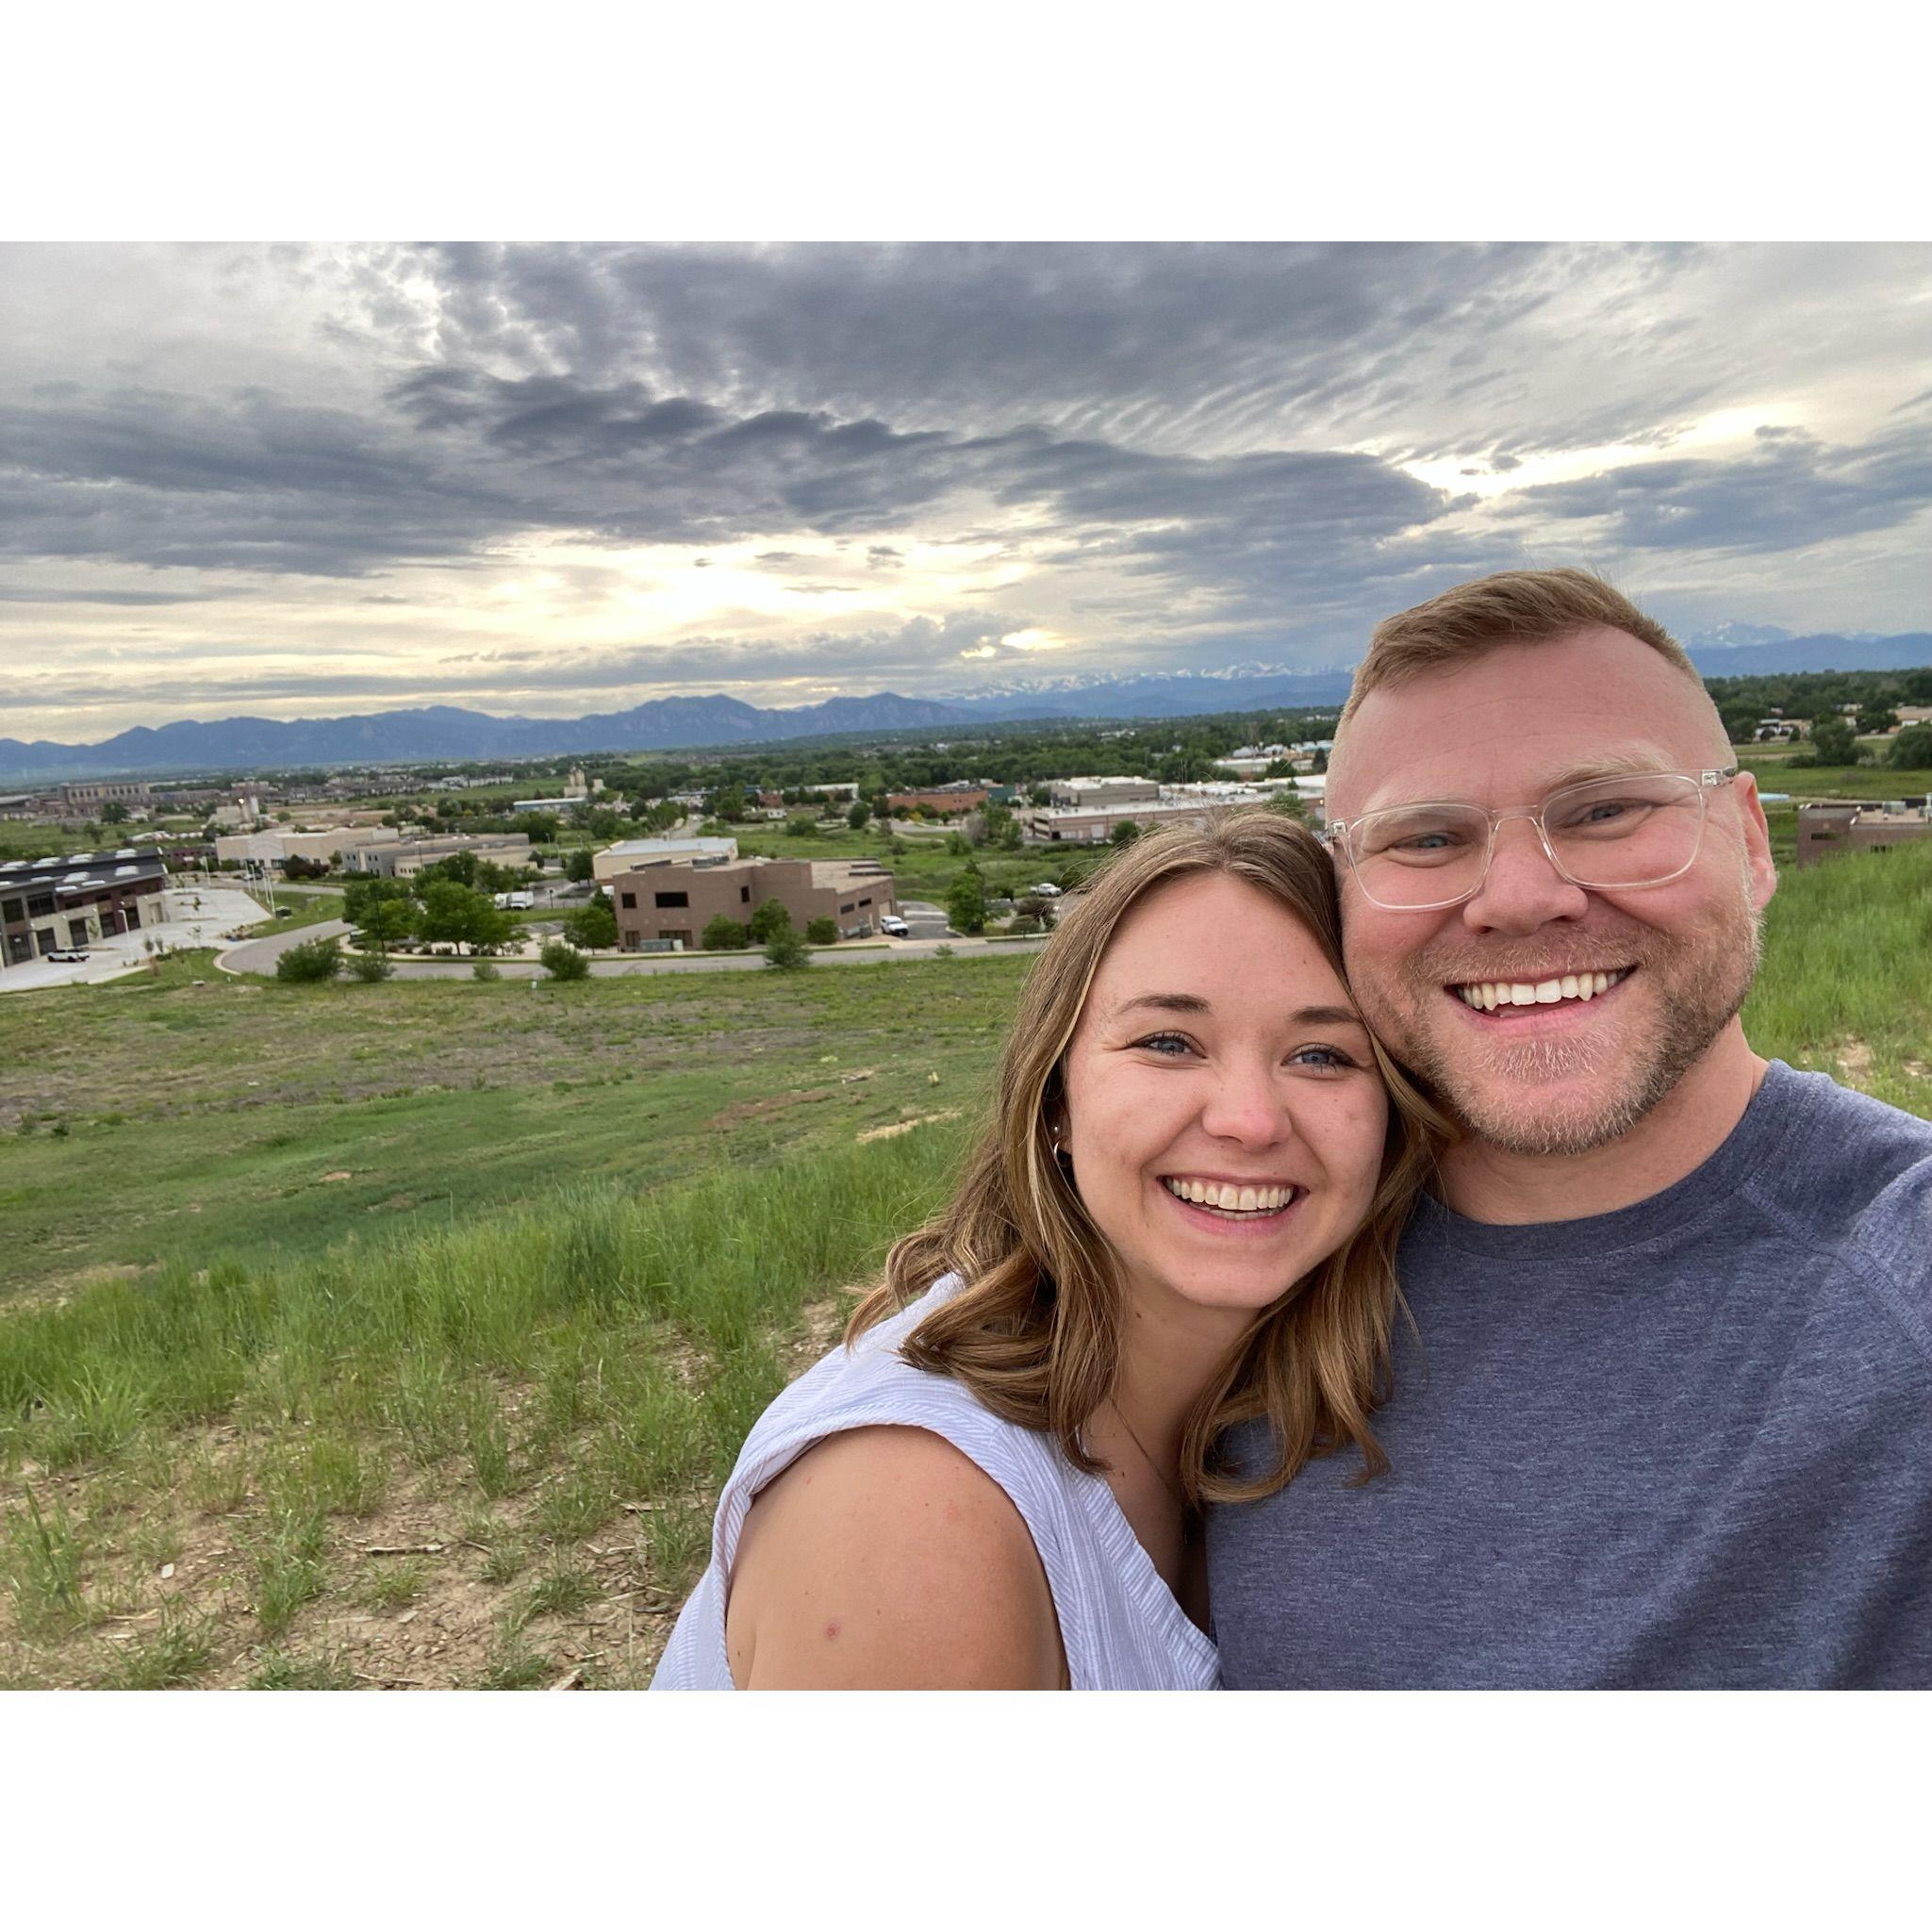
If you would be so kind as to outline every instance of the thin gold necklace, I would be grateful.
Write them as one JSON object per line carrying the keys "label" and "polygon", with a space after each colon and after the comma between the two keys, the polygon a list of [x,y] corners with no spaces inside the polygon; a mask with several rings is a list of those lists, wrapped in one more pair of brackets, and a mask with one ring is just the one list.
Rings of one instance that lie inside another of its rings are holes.
{"label": "thin gold necklace", "polygon": [[1169,1477],[1148,1451],[1115,1399],[1110,1395],[1108,1402],[1149,1468],[1180,1505],[1184,1524],[1192,1512],[1185,1493],[1173,1478]]}

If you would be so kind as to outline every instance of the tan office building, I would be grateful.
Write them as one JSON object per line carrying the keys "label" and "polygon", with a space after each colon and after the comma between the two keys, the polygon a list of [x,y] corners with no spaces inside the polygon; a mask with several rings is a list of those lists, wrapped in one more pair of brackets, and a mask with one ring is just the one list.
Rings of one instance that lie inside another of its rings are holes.
{"label": "tan office building", "polygon": [[881,916],[897,915],[894,875],[874,863],[747,858],[718,863],[659,865],[617,875],[608,885],[622,949],[638,950],[647,942],[691,949],[700,946],[705,926],[719,916],[746,925],[760,903],[775,899],[785,906],[794,926],[801,930],[819,916],[833,918],[841,937],[870,937]]}

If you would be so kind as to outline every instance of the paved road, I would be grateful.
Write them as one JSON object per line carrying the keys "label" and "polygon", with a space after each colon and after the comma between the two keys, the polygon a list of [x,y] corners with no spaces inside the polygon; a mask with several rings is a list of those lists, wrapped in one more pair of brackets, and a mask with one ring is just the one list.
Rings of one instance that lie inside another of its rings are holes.
{"label": "paved road", "polygon": [[[885,945],[814,949],[813,966],[871,965],[931,958],[946,944],[959,956],[1039,949],[1043,937],[997,941],[966,938],[889,942]],[[594,977],[639,976],[768,969],[759,949],[735,954],[653,954],[632,959],[592,959],[590,970]],[[216,966],[231,974],[273,974],[276,960],[289,947],[311,939],[346,935],[351,929],[342,921],[328,921],[244,942],[217,956]],[[468,959],[433,961],[396,959],[396,979],[471,979],[473,962]],[[497,963],[504,980],[549,977],[531,960],[499,959]]]}

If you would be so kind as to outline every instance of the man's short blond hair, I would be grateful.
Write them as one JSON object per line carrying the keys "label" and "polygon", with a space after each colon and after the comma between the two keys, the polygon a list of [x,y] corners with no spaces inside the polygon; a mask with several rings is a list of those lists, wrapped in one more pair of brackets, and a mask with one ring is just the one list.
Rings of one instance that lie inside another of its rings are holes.
{"label": "man's short blond hair", "polygon": [[1391,617],[1378,626],[1356,674],[1337,728],[1339,734],[1369,691],[1476,658],[1501,644],[1549,642],[1600,625],[1623,631],[1652,648],[1702,688],[1700,676],[1681,645],[1605,580],[1575,569],[1502,572],[1462,584],[1423,603]]}

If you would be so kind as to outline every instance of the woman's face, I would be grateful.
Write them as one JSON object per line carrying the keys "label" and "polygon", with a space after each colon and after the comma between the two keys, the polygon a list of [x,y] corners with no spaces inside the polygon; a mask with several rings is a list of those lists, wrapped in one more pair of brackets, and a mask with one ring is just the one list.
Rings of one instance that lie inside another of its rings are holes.
{"label": "woman's face", "polygon": [[1066,1056],[1065,1140],[1081,1200],[1121,1263],[1130,1291],[1150,1313],[1162,1299],[1244,1313],[1265,1309],[1340,1246],[1368,1214],[1385,1143],[1388,1098],[1346,988],[1304,926],[1265,893],[1223,873],[1184,877],[1152,891],[1123,919],[1100,962]]}

